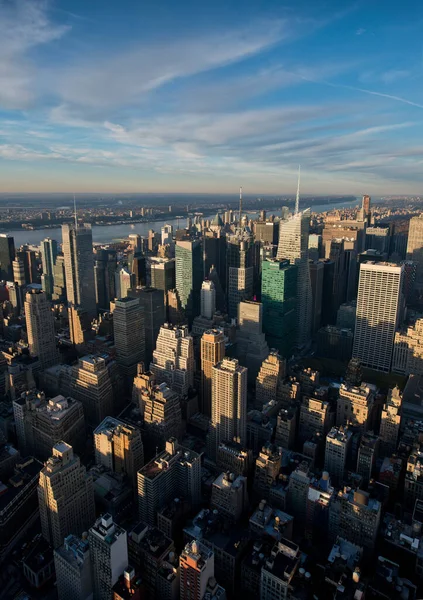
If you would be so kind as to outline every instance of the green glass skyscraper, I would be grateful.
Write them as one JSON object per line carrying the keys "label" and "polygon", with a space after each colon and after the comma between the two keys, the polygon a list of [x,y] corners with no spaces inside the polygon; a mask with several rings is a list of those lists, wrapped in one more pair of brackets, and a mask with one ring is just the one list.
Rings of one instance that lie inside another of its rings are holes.
{"label": "green glass skyscraper", "polygon": [[199,315],[200,309],[200,293],[203,280],[203,256],[201,243],[197,240],[189,240],[185,241],[177,241],[175,250],[176,266],[175,272],[176,284],[176,288],[181,306],[184,311],[190,327],[195,316]]}
{"label": "green glass skyscraper", "polygon": [[291,265],[289,260],[270,259],[262,262],[262,294],[263,316],[263,327],[269,347],[277,349],[283,357],[289,357],[296,340],[296,305],[298,269],[296,265]]}

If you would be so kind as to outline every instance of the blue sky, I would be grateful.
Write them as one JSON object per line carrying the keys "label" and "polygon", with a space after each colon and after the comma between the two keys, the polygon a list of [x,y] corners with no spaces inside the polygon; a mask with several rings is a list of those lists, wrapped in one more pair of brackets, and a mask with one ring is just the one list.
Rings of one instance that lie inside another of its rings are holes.
{"label": "blue sky", "polygon": [[41,192],[229,192],[243,185],[245,193],[295,193],[297,166],[301,164],[303,193],[423,194],[423,3],[418,1],[368,0],[353,2],[329,0],[263,1],[103,0],[0,0],[0,191]]}

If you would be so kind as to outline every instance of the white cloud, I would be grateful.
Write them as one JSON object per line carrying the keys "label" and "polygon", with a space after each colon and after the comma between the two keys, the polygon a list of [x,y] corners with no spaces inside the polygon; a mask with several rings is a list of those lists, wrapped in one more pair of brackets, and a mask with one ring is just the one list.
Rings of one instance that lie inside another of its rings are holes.
{"label": "white cloud", "polygon": [[68,27],[52,24],[47,15],[48,3],[44,0],[0,0],[0,106],[9,109],[20,109],[29,106],[34,97],[36,81],[33,65],[30,60],[30,51],[36,46],[54,41],[66,33]]}

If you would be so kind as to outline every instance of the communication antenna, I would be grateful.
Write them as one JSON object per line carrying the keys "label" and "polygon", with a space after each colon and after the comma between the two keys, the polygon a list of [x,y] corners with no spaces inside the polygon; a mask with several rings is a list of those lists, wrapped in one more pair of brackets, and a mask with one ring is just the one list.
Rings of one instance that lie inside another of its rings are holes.
{"label": "communication antenna", "polygon": [[76,230],[77,228],[77,219],[76,202],[76,198],[74,193],[74,213],[75,225]]}
{"label": "communication antenna", "polygon": [[298,173],[298,179],[297,190],[295,206],[295,214],[298,214],[299,212],[299,208],[300,190],[300,166],[299,164]]}
{"label": "communication antenna", "polygon": [[239,226],[241,226],[242,210],[242,187],[240,187],[240,195],[239,212]]}

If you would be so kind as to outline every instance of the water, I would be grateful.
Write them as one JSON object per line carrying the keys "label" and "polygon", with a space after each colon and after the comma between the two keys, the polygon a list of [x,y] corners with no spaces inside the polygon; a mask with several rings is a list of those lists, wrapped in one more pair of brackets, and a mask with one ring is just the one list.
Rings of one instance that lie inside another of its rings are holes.
{"label": "water", "polygon": [[[149,230],[160,231],[165,224],[171,224],[176,229],[178,225],[178,219],[174,218],[168,218],[164,220],[131,224],[129,223],[112,225],[96,226],[92,226],[93,242],[103,244],[109,243],[113,241],[127,238],[129,234],[134,233],[147,237]],[[52,229],[25,230],[21,229],[8,231],[7,233],[13,236],[16,247],[26,244],[38,246],[46,236],[61,242],[62,238],[61,227],[51,228]],[[359,201],[353,202],[350,200],[333,203],[312,206],[312,211],[317,212],[323,212],[335,208],[340,209],[358,205]],[[186,217],[179,219],[179,225],[181,228],[186,226]],[[280,211],[269,210],[269,214],[280,215]],[[248,214],[252,215],[258,214],[250,211]]]}

